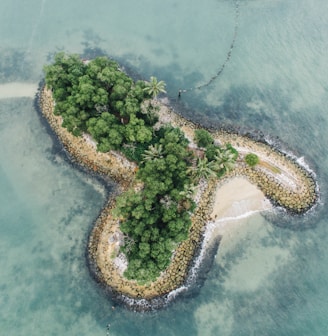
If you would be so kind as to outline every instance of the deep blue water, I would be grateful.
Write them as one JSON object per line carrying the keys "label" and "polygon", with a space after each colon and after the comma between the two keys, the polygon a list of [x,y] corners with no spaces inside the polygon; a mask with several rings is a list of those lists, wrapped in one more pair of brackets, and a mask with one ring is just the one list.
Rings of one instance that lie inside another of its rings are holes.
{"label": "deep blue water", "polygon": [[[198,294],[179,300],[163,310],[148,314],[135,313],[113,304],[91,278],[85,262],[85,255],[88,233],[106,198],[105,188],[97,181],[72,167],[58,151],[34,107],[33,99],[17,91],[17,98],[0,98],[0,326],[2,335],[166,335],[276,335],[328,335],[328,272],[327,268],[328,218],[325,206],[327,201],[328,145],[327,129],[328,69],[326,53],[328,38],[328,3],[324,0],[239,0],[210,0],[124,1],[2,0],[0,4],[0,83],[23,83],[35,85],[43,78],[42,68],[58,50],[91,55],[101,50],[118,60],[138,77],[146,79],[153,75],[166,81],[169,98],[177,110],[186,116],[204,124],[260,131],[300,157],[316,172],[321,191],[321,205],[305,219],[284,219],[271,221],[259,215],[248,218],[245,224],[221,244],[213,266]],[[177,99],[178,90],[196,87],[205,83],[220,70],[227,58],[236,31],[236,36],[231,55],[219,77],[206,87],[184,93]],[[239,17],[236,11],[239,4]]]}

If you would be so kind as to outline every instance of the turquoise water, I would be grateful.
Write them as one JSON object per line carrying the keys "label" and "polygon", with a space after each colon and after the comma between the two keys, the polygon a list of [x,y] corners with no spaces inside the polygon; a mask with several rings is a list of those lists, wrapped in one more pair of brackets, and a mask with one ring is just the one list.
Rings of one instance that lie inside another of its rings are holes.
{"label": "turquoise water", "polygon": [[[2,335],[225,335],[327,335],[328,331],[328,252],[328,216],[325,208],[328,167],[327,108],[328,69],[326,53],[328,26],[328,3],[324,0],[239,0],[239,16],[236,16],[236,2],[232,0],[174,1],[161,2],[152,0],[121,1],[2,0],[0,4],[0,84],[17,82],[36,83],[42,78],[42,67],[56,51],[83,53],[87,47],[89,54],[100,48],[143,79],[153,75],[167,82],[168,95],[177,110],[189,117],[208,125],[232,125],[246,130],[257,129],[273,140],[279,137],[280,145],[300,156],[316,171],[321,190],[322,205],[304,220],[285,218],[269,220],[259,215],[249,218],[231,236],[223,239],[213,265],[198,293],[178,300],[165,309],[157,312],[144,314],[127,311],[109,300],[90,276],[84,259],[88,233],[106,198],[106,190],[100,183],[72,167],[61,154],[35,111],[32,97],[0,99],[0,326]],[[208,87],[182,94],[181,100],[177,99],[178,88],[191,88],[205,83],[216,74],[227,58],[235,31],[237,35],[229,60],[220,76]]]}

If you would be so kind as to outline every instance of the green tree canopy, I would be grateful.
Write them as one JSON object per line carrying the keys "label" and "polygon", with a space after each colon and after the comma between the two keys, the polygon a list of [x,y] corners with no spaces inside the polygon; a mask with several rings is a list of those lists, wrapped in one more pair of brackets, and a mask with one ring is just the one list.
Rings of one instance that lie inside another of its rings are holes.
{"label": "green tree canopy", "polygon": [[188,147],[189,142],[182,131],[169,125],[155,130],[153,126],[157,120],[156,111],[149,98],[157,96],[161,92],[165,92],[165,83],[152,76],[149,82],[139,81],[135,82],[121,70],[116,62],[105,57],[99,57],[85,63],[76,55],[69,55],[59,53],[55,55],[53,64],[44,67],[47,86],[52,90],[55,101],[55,115],[62,115],[64,127],[78,137],[84,132],[88,132],[97,143],[97,149],[103,153],[113,149],[120,150],[138,163],[139,167],[136,177],[143,185],[140,191],[129,190],[118,197],[113,214],[120,220],[120,228],[125,237],[122,249],[128,260],[128,267],[125,273],[127,278],[145,282],[155,279],[169,265],[174,247],[187,237],[191,222],[190,214],[195,208],[193,197],[194,184],[201,178],[209,178],[232,168],[236,157],[236,151],[230,146],[222,149],[214,144],[212,135],[205,130],[196,130],[195,139],[199,147],[205,147],[205,158],[199,158],[193,167],[194,154]]}
{"label": "green tree canopy", "polygon": [[252,167],[258,164],[259,162],[259,157],[255,154],[254,153],[250,153],[245,156],[245,161],[248,165]]}
{"label": "green tree canopy", "polygon": [[[107,151],[114,148],[118,148],[121,144],[138,143],[143,144],[151,142],[153,131],[151,127],[156,121],[150,108],[146,111],[142,110],[141,105],[148,96],[145,90],[146,86],[145,81],[137,81],[136,83],[121,70],[116,62],[105,57],[99,57],[85,63],[76,55],[67,55],[63,52],[55,55],[54,63],[44,67],[46,83],[52,90],[56,102],[54,114],[63,116],[63,126],[78,137],[84,132],[89,132],[98,143],[98,150]],[[157,86],[160,90],[161,83]]]}
{"label": "green tree canopy", "polygon": [[214,140],[212,136],[209,132],[204,129],[198,129],[196,130],[195,131],[195,140],[197,144],[198,147],[204,147],[204,148],[212,144],[213,144]]}

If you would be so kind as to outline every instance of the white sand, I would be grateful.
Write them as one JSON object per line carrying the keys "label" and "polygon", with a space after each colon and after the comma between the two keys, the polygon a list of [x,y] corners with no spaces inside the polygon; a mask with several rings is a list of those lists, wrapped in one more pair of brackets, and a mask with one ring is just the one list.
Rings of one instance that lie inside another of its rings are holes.
{"label": "white sand", "polygon": [[0,84],[0,99],[10,98],[21,97],[29,97],[34,98],[38,88],[38,84],[36,83],[35,83],[13,82],[12,83],[2,84]]}
{"label": "white sand", "polygon": [[272,209],[272,205],[260,190],[246,179],[241,177],[237,177],[230,180],[226,183],[218,186],[216,193],[211,216],[211,221],[208,225],[209,231],[215,234],[223,235],[234,228],[237,224],[242,222],[241,219],[248,217],[258,212]]}
{"label": "white sand", "polygon": [[249,182],[246,178],[240,177],[235,177],[222,184],[218,183],[214,200],[212,212],[210,216],[210,220],[207,224],[204,234],[204,240],[202,244],[202,248],[200,254],[195,263],[195,269],[198,268],[206,251],[206,247],[218,236],[222,236],[221,246],[224,241],[228,241],[235,236],[236,232],[240,232],[240,227],[247,223],[246,218],[263,211],[269,211],[273,208],[270,202],[258,188]]}

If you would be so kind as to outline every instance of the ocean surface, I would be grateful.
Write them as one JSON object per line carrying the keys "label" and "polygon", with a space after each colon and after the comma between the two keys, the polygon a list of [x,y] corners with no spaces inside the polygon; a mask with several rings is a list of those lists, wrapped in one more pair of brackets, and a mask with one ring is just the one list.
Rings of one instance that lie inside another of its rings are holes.
{"label": "ocean surface", "polygon": [[[328,156],[328,65],[327,56],[328,34],[328,0],[169,0],[165,1],[147,0],[69,0],[0,0],[0,292],[0,334],[8,336],[33,335],[105,336],[148,335],[228,336],[271,335],[277,336],[328,335],[328,219],[327,206]],[[259,132],[268,140],[304,161],[315,173],[320,187],[321,199],[319,206],[303,218],[292,218],[284,215],[269,217],[258,214],[246,219],[236,220],[234,233],[222,240],[212,266],[197,291],[178,299],[163,310],[149,313],[133,312],[112,302],[90,276],[85,257],[88,234],[109,193],[100,182],[71,166],[51,137],[35,108],[31,86],[36,87],[43,77],[42,66],[51,61],[54,53],[62,50],[91,57],[105,53],[117,60],[135,77],[146,79],[153,75],[167,83],[168,98],[176,111],[200,123],[217,127],[232,127],[248,132]],[[189,90],[178,99],[178,89]]]}

